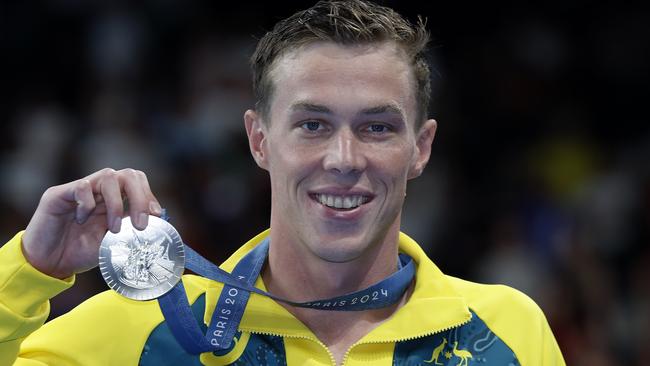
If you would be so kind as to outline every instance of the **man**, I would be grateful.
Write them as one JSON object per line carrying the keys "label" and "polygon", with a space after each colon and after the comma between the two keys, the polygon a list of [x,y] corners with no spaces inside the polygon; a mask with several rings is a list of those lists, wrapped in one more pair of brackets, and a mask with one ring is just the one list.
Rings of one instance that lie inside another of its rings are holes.
{"label": "man", "polygon": [[[542,312],[528,297],[507,287],[479,285],[443,275],[412,240],[398,231],[407,181],[420,175],[428,160],[437,122],[426,117],[430,89],[428,68],[423,58],[428,37],[423,24],[411,25],[392,10],[357,0],[324,2],[279,22],[260,42],[252,60],[255,90],[258,100],[255,110],[245,111],[244,119],[252,155],[258,165],[269,172],[272,190],[271,228],[251,240],[221,266],[229,272],[266,238],[270,243],[267,259],[255,284],[277,296],[300,302],[335,297],[364,289],[399,271],[398,252],[411,256],[417,267],[415,278],[394,304],[364,311],[331,311],[297,307],[255,295],[250,296],[233,345],[222,352],[188,353],[176,340],[169,318],[164,318],[156,301],[131,301],[111,291],[93,297],[68,314],[41,326],[47,316],[48,299],[72,285],[74,274],[96,267],[98,247],[106,231],[120,232],[123,216],[129,216],[135,228],[145,229],[151,216],[162,212],[143,172],[105,169],[80,180],[47,189],[25,232],[12,239],[0,252],[0,361],[4,364],[158,365],[195,364],[217,365],[228,364],[471,365],[556,365],[564,362]],[[208,325],[224,286],[206,278],[187,276],[182,279],[195,316]],[[123,199],[128,200],[128,213],[123,209]]]}

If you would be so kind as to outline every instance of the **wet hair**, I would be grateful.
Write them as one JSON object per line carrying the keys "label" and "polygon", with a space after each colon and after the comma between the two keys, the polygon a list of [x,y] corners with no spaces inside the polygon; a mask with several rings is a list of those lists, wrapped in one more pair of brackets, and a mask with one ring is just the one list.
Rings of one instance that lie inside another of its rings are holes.
{"label": "wet hair", "polygon": [[276,23],[274,27],[261,38],[251,59],[253,78],[253,86],[256,99],[256,109],[264,118],[269,117],[270,105],[274,90],[274,86],[271,74],[276,62],[283,56],[306,45],[321,41],[331,42],[345,46],[364,45],[394,41],[404,52],[410,63],[416,83],[417,118],[415,126],[419,127],[427,117],[431,91],[429,66],[426,59],[427,45],[429,41],[429,34],[426,29],[424,20],[419,16],[417,23],[413,24],[392,9],[362,0],[327,0],[320,1],[310,8],[296,13]]}

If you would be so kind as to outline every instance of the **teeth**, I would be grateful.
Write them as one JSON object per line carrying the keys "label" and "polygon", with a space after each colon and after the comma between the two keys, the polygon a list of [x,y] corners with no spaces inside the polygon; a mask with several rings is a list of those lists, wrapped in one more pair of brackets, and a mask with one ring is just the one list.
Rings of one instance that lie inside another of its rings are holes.
{"label": "teeth", "polygon": [[355,208],[368,201],[366,197],[360,195],[350,196],[339,196],[324,194],[316,194],[317,201],[326,206],[335,208],[340,209],[346,209]]}
{"label": "teeth", "polygon": [[343,202],[342,198],[340,196],[336,196],[334,200],[334,207],[337,208],[343,208]]}
{"label": "teeth", "polygon": [[347,196],[343,199],[343,208],[347,209],[352,207],[352,205],[353,203],[351,198]]}

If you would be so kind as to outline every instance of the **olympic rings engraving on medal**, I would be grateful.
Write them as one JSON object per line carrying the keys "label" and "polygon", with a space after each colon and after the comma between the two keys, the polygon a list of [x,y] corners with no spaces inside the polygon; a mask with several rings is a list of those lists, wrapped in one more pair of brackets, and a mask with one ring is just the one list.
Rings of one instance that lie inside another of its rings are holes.
{"label": "olympic rings engraving on medal", "polygon": [[133,227],[131,220],[127,217],[122,220],[121,232],[115,234],[108,231],[100,245],[99,256],[99,267],[105,281],[113,290],[126,297],[136,300],[150,300],[161,296],[173,288],[181,278],[185,264],[184,246],[180,236],[173,226],[166,221],[156,216],[150,216],[147,228],[141,231]]}

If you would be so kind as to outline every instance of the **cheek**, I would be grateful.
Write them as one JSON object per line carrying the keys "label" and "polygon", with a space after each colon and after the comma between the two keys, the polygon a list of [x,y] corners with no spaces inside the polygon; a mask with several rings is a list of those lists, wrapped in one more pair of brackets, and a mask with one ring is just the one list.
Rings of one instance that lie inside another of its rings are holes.
{"label": "cheek", "polygon": [[373,159],[375,165],[381,167],[381,171],[390,176],[395,184],[400,184],[407,177],[413,158],[412,160],[414,148],[407,144],[402,144],[386,148],[378,149],[372,153]]}
{"label": "cheek", "polygon": [[271,145],[275,147],[270,149],[268,157],[269,167],[269,172],[273,183],[278,185],[278,188],[284,189],[291,188],[286,183],[301,181],[311,172],[318,167],[318,157],[316,153],[302,149],[284,142],[279,144]]}

